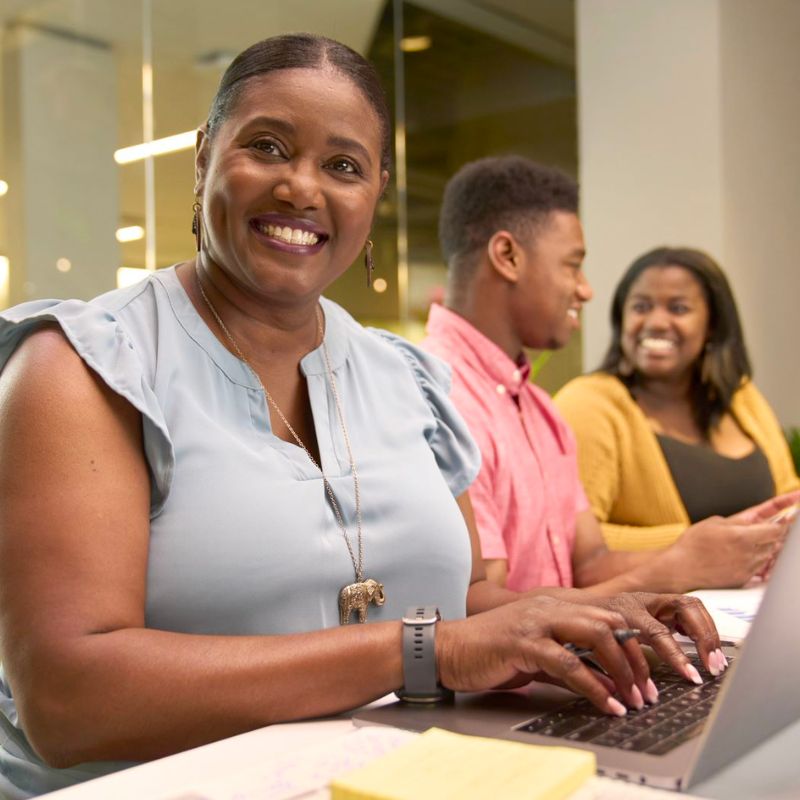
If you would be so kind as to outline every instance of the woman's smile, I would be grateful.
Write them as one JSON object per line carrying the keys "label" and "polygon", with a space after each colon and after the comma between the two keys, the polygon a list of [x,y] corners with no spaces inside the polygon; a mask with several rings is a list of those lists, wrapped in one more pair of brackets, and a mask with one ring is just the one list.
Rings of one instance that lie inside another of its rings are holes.
{"label": "woman's smile", "polygon": [[671,339],[661,337],[649,336],[644,336],[639,339],[638,344],[639,349],[645,353],[648,357],[662,357],[672,355],[677,351],[678,343]]}
{"label": "woman's smile", "polygon": [[250,219],[250,226],[259,239],[267,246],[285,253],[293,253],[299,255],[309,255],[317,253],[322,249],[330,237],[322,227],[305,219],[292,218],[287,215],[268,213]]}

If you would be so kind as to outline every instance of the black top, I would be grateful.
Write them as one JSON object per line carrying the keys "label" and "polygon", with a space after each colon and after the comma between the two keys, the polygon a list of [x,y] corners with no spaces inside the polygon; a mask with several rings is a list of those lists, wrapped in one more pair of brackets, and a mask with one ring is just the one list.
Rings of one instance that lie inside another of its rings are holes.
{"label": "black top", "polygon": [[656,435],[670,469],[674,481],[692,524],[713,515],[728,516],[773,497],[775,493],[775,486],[766,457],[757,445],[753,452],[742,458],[732,458],[718,454],[710,446],[689,444],[664,435]]}

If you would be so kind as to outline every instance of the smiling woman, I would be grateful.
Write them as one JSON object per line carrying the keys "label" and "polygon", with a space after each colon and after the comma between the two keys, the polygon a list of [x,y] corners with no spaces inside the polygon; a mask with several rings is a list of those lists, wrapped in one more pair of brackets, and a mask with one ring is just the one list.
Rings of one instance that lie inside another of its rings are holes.
{"label": "smiling woman", "polygon": [[714,515],[727,516],[800,486],[780,427],[770,407],[751,381],[751,369],[733,293],[722,270],[706,253],[688,248],[657,248],[637,258],[620,281],[611,306],[612,342],[599,372],[570,381],[555,398],[578,438],[581,474],[592,508],[611,547],[623,550],[661,548],[671,543],[692,523]]}
{"label": "smiling woman", "polygon": [[[232,61],[197,139],[194,217],[197,257],[91,301],[36,301],[0,314],[0,638],[4,673],[0,675],[0,792],[16,800],[274,722],[340,713],[397,689],[408,699],[525,683],[541,671],[586,695],[605,713],[621,715],[656,692],[637,641],[617,642],[613,630],[631,626],[686,678],[693,670],[664,627],[678,625],[695,637],[707,664],[720,643],[708,616],[697,601],[641,595],[605,600],[550,589],[522,596],[487,584],[466,489],[478,472],[478,452],[449,400],[449,373],[442,363],[389,333],[363,329],[343,309],[320,295],[364,249],[388,172],[389,115],[371,66],[352,50],[326,38],[297,34],[260,41]],[[430,612],[427,658],[421,666],[402,645],[422,611]],[[560,643],[592,648],[612,680],[600,680]]]}

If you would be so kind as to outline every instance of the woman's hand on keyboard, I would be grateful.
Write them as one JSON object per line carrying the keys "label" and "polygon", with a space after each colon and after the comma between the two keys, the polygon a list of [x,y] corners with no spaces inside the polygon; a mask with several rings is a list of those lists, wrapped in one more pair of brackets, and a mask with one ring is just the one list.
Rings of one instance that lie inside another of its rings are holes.
{"label": "woman's hand on keyboard", "polygon": [[685,595],[636,592],[620,594],[606,598],[593,598],[589,601],[619,613],[625,618],[627,626],[638,628],[641,632],[638,640],[652,647],[661,659],[671,665],[675,671],[695,683],[702,683],[701,677],[672,636],[675,631],[692,639],[702,660],[712,675],[720,675],[727,667],[727,660],[722,652],[719,636],[712,618],[699,599]]}
{"label": "woman's hand on keyboard", "polygon": [[[649,669],[645,657],[635,638],[619,645],[613,632],[629,627],[624,614],[614,609],[573,603],[543,596],[525,598],[461,620],[441,623],[437,626],[436,649],[440,682],[448,689],[470,691],[520,686],[543,675],[585,696],[600,709],[609,714],[624,715],[625,709],[614,693],[629,707],[642,708],[645,698],[653,701],[655,688],[649,678]],[[604,668],[610,679],[591,669],[572,651],[564,647],[565,642],[592,651],[592,658]]]}

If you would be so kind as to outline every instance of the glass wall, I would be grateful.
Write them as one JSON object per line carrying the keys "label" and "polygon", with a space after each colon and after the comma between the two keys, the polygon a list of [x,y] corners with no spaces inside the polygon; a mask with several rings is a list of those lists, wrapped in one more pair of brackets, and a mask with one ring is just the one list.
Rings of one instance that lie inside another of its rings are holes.
{"label": "glass wall", "polygon": [[[396,117],[396,148],[392,182],[378,210],[374,231],[378,281],[368,290],[359,264],[328,292],[360,319],[419,337],[429,304],[442,297],[445,274],[436,239],[438,205],[446,179],[464,162],[484,155],[518,152],[577,174],[577,151],[573,4],[562,0],[495,0],[491,5],[463,0],[388,0],[297,0],[283,4],[249,0],[9,0],[0,0],[0,306],[41,297],[90,297],[140,276],[142,270],[159,268],[192,257],[193,132],[203,120],[221,74],[234,55],[257,38],[304,29],[337,38],[368,56],[379,70]],[[541,378],[551,388],[578,371],[580,343],[574,340],[567,351],[546,362]],[[149,157],[129,148],[152,143],[167,150]]]}
{"label": "glass wall", "polygon": [[[408,227],[408,314],[411,321],[425,321],[429,304],[443,297],[446,271],[437,242],[438,211],[446,181],[463,163],[485,156],[517,153],[560,168],[577,177],[577,103],[575,82],[574,9],[571,2],[492,2],[490,14],[485,3],[431,2],[404,3],[399,35],[405,46],[403,58]],[[566,350],[540,358],[537,382],[553,390],[581,371],[581,338],[574,336]]]}

